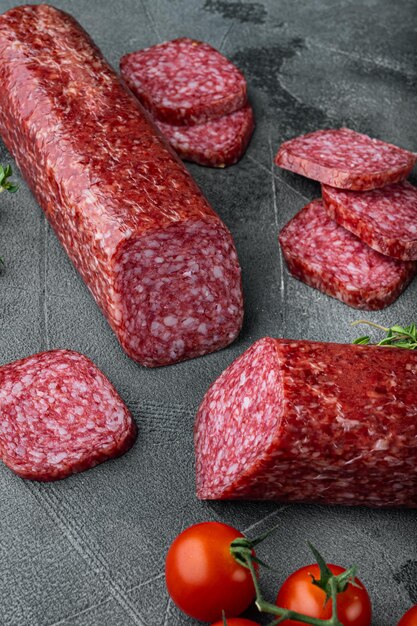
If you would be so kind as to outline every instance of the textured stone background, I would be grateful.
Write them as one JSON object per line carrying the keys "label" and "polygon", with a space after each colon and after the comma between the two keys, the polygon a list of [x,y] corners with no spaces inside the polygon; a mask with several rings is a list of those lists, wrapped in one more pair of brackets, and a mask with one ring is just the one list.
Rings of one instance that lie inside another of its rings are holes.
{"label": "textured stone background", "polygon": [[[246,157],[238,165],[222,172],[190,165],[190,170],[235,237],[242,266],[246,301],[245,327],[238,341],[223,352],[160,370],[145,370],[128,359],[60,246],[24,182],[15,197],[4,193],[0,200],[0,249],[7,265],[0,277],[0,358],[2,363],[49,348],[66,347],[86,353],[107,374],[131,409],[139,426],[139,441],[125,457],[59,483],[42,485],[21,480],[0,465],[0,624],[10,626],[182,626],[194,624],[179,613],[166,596],[163,573],[165,551],[175,535],[190,524],[207,519],[224,520],[254,535],[279,522],[279,529],[259,552],[278,567],[279,575],[266,575],[264,589],[272,600],[279,585],[292,570],[310,560],[305,541],[309,538],[333,561],[346,565],[356,562],[373,598],[375,626],[394,626],[402,612],[417,599],[417,525],[415,512],[308,506],[279,506],[273,503],[200,503],[194,496],[192,429],[195,411],[208,386],[234,358],[258,338],[267,335],[350,342],[358,333],[348,325],[361,314],[291,279],[284,268],[275,237],[285,222],[320,191],[316,184],[273,167],[272,158],[279,144],[292,136],[322,127],[344,125],[416,151],[417,72],[416,67],[417,6],[414,0],[326,0],[318,1],[270,0],[251,2],[212,0],[74,0],[55,3],[73,14],[87,29],[116,68],[121,54],[182,35],[205,39],[230,57],[245,72],[258,126]],[[417,280],[397,302],[387,310],[366,317],[385,324],[416,321]],[[11,159],[0,142],[0,163]],[[14,5],[8,0],[0,0],[0,12]]]}

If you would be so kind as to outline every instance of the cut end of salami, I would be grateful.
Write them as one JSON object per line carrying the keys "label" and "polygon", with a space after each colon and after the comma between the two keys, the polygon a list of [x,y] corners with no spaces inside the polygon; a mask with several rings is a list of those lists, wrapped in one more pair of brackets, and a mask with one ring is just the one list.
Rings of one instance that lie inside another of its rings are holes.
{"label": "cut end of salami", "polygon": [[275,161],[278,166],[309,178],[334,187],[361,191],[377,188],[403,180],[408,176],[417,161],[417,155],[393,145],[345,128],[339,129],[319,130],[290,140],[282,144],[278,151]]}
{"label": "cut end of salami", "polygon": [[240,268],[232,239],[225,226],[215,219],[200,219],[174,224],[160,232],[154,231],[137,239],[131,238],[121,250],[116,265],[119,269],[116,290],[120,294],[123,305],[121,342],[127,353],[136,360],[149,367],[160,366],[199,356],[224,347],[235,339],[241,329],[243,314]]}
{"label": "cut end of salami", "polygon": [[417,395],[415,382],[417,371],[417,353],[403,349],[285,340],[265,338],[257,342],[230,366],[209,389],[198,411],[195,427],[197,494],[200,499],[225,499],[274,500],[286,502],[315,502],[326,504],[361,505],[375,507],[417,507]]}
{"label": "cut end of salami", "polygon": [[319,290],[355,308],[369,310],[379,310],[393,303],[417,273],[417,262],[399,261],[376,252],[350,232],[329,218],[321,200],[315,200],[302,209],[284,228],[280,233],[279,240],[289,270],[294,277]]}
{"label": "cut end of salami", "polygon": [[381,188],[364,192],[341,190],[323,184],[322,191],[324,206],[329,216],[339,224],[353,233],[372,248],[386,255],[402,260],[417,260],[417,188],[406,181]]}
{"label": "cut end of salami", "polygon": [[204,123],[191,126],[167,124],[156,120],[157,125],[181,159],[197,163],[204,166],[217,167],[224,167],[232,165],[239,161],[245,152],[255,127],[253,113],[251,105],[247,105],[238,111]]}
{"label": "cut end of salami", "polygon": [[246,82],[240,71],[226,58],[208,44],[187,38],[180,38],[126,55],[121,59],[120,66],[122,75],[129,87],[155,118],[174,125],[203,123],[211,119],[226,115],[243,107],[247,100]]}
{"label": "cut end of salami", "polygon": [[81,354],[72,351],[56,350],[35,355],[0,367],[0,458],[10,469],[23,478],[41,481],[51,481],[64,478],[74,473],[83,471],[107,460],[121,455],[130,448],[136,437],[136,426],[127,408],[109,381],[91,361]]}

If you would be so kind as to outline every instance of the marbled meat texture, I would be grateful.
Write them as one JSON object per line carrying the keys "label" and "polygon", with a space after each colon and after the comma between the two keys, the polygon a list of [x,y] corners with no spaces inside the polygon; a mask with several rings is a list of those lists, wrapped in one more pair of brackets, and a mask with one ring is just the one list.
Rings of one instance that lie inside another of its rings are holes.
{"label": "marbled meat texture", "polygon": [[189,125],[201,123],[234,112],[245,105],[247,97],[246,81],[238,68],[220,53],[208,44],[188,38],[181,38],[128,54],[122,57],[120,64],[121,73],[130,88],[156,119],[175,125]]}
{"label": "marbled meat texture", "polygon": [[290,140],[282,144],[278,151],[275,161],[278,166],[309,178],[334,187],[361,191],[377,188],[403,180],[408,176],[417,160],[417,155],[393,145],[345,128],[340,129],[320,130]]}
{"label": "marbled meat texture", "polygon": [[130,448],[136,438],[136,426],[127,408],[109,381],[91,361],[79,353],[63,350],[57,350],[38,354],[0,367],[0,458],[13,471],[21,477],[41,481],[50,481],[64,478],[74,473],[86,470],[104,461],[121,455]]}
{"label": "marbled meat texture", "polygon": [[176,126],[155,120],[157,125],[181,159],[197,163],[204,166],[217,167],[224,167],[235,164],[244,154],[248,145],[254,129],[254,117],[251,105],[247,105],[238,111],[214,120],[191,126]]}
{"label": "marbled meat texture", "polygon": [[268,499],[288,502],[312,502],[349,505],[417,507],[417,353],[405,349],[349,345],[265,338],[256,342],[221,375],[209,389],[198,412],[195,427],[197,494],[200,499]]}
{"label": "marbled meat texture", "polygon": [[417,188],[407,181],[403,181],[383,188],[362,192],[342,190],[325,185],[322,186],[322,195],[325,208],[329,216],[339,224],[353,233],[372,248],[386,255],[403,260],[417,260]]}
{"label": "marbled meat texture", "polygon": [[376,252],[350,232],[328,217],[321,200],[315,200],[302,209],[283,229],[279,236],[279,242],[289,270],[294,277],[332,297],[336,298],[354,308],[369,310],[379,310],[391,304],[403,291],[417,272],[417,262],[396,260]]}
{"label": "marbled meat texture", "polygon": [[146,366],[165,365],[204,354],[221,348],[233,341],[241,327],[243,312],[240,269],[233,241],[229,232],[209,205],[190,175],[154,126],[135,97],[125,88],[88,36],[72,17],[50,6],[38,5],[12,9],[0,17],[0,63],[2,70],[0,132],[68,254],[92,292],[128,355]]}

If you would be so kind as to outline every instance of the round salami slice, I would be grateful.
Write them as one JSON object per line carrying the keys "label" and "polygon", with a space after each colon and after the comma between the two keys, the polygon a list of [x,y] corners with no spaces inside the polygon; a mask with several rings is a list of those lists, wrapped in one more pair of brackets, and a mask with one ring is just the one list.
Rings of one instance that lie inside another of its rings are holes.
{"label": "round salami slice", "polygon": [[233,63],[208,44],[187,38],[181,38],[125,55],[120,62],[121,73],[130,88],[156,119],[175,125],[184,124],[190,125],[199,123],[228,114],[241,108],[245,104],[247,96],[245,78]]}
{"label": "round salami slice", "polygon": [[240,110],[215,120],[211,120],[203,124],[198,124],[191,126],[176,126],[156,120],[157,125],[176,152],[184,160],[191,161],[205,166],[216,167],[225,167],[236,163],[243,155],[246,150],[254,129],[254,120],[252,108],[249,104]]}
{"label": "round salami slice", "polygon": [[393,302],[402,292],[417,272],[417,262],[396,260],[381,254],[372,249],[350,232],[329,218],[321,200],[315,200],[301,210],[284,228],[280,233],[279,240],[288,267],[293,276],[311,286],[355,308],[370,310],[376,310],[384,308]]}
{"label": "round salami slice", "polygon": [[208,390],[198,411],[195,426],[197,496],[202,499],[238,499],[318,502],[324,504],[363,505],[374,507],[396,506],[417,508],[417,388],[415,383],[417,372],[417,353],[405,349],[268,338],[263,338],[254,344],[222,373]]}
{"label": "round salami slice", "polygon": [[130,448],[136,438],[136,426],[127,408],[109,381],[87,357],[72,351],[56,350],[35,355],[0,367],[0,458],[13,471],[21,477],[41,481],[50,481],[64,478],[74,473],[86,470],[104,461],[121,455]]}
{"label": "round salami slice", "polygon": [[398,182],[406,178],[411,171],[417,160],[417,155],[393,145],[345,128],[340,129],[320,130],[288,141],[282,144],[278,151],[275,161],[278,166],[328,185],[342,189],[361,190],[367,190],[382,187],[388,184]]}
{"label": "round salami slice", "polygon": [[417,260],[417,189],[406,180],[383,188],[361,192],[342,190],[325,185],[322,186],[322,195],[325,208],[329,216],[341,225],[353,233],[372,248],[386,255],[403,260]]}

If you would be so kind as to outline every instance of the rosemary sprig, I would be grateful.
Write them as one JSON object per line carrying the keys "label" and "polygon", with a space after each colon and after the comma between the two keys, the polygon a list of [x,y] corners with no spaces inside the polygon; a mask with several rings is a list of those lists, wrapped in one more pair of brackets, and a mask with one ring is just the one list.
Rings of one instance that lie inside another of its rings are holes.
{"label": "rosemary sprig", "polygon": [[417,350],[417,326],[413,323],[404,327],[397,325],[388,328],[366,320],[359,320],[352,323],[352,327],[359,324],[366,324],[385,332],[386,336],[380,341],[372,344],[370,336],[363,336],[359,337],[353,341],[353,344],[369,345],[388,346],[413,350]]}
{"label": "rosemary sprig", "polygon": [[0,167],[0,192],[7,191],[11,193],[15,193],[19,189],[19,185],[15,184],[8,180],[12,175],[12,169],[10,165],[6,165],[4,168],[1,164]]}

